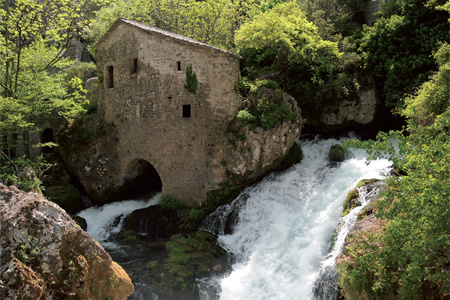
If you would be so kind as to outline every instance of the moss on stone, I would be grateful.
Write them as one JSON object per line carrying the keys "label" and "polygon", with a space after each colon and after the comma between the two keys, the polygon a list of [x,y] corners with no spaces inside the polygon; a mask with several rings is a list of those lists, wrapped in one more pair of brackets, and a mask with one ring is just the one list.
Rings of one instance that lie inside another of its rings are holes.
{"label": "moss on stone", "polygon": [[122,232],[122,236],[123,240],[129,242],[138,240],[137,239],[137,233],[133,230],[123,230]]}
{"label": "moss on stone", "polygon": [[355,206],[355,201],[353,201],[359,197],[359,192],[357,188],[355,188],[348,193],[344,202],[342,206],[343,206],[344,210],[343,216],[347,214],[349,213],[347,212],[346,214],[345,212],[354,208]]}
{"label": "moss on stone", "polygon": [[158,289],[172,297],[181,292],[198,292],[196,278],[211,275],[217,270],[222,271],[231,269],[223,259],[225,252],[218,244],[216,238],[213,234],[203,231],[196,231],[195,233],[184,236],[180,234],[173,235],[166,245],[168,256],[164,261],[151,261],[147,263],[148,268],[155,270],[152,279],[153,283]]}
{"label": "moss on stone", "polygon": [[342,145],[334,144],[336,145],[332,145],[329,151],[328,156],[328,160],[331,162],[341,162],[345,160],[346,156],[346,151],[343,147]]}

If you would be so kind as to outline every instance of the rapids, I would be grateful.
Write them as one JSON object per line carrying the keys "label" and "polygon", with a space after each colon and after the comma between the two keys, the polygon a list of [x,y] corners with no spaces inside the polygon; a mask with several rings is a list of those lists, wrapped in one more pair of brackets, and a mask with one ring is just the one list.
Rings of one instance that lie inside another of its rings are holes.
{"label": "rapids", "polygon": [[[333,233],[341,218],[342,206],[347,194],[361,179],[382,178],[389,172],[390,163],[386,160],[376,160],[367,165],[365,160],[366,154],[363,150],[350,149],[351,156],[342,163],[329,163],[327,159],[328,149],[334,144],[342,143],[346,138],[336,139],[322,139],[315,137],[300,140],[304,158],[301,162],[284,171],[267,176],[260,182],[243,190],[231,204],[220,207],[204,220],[202,228],[219,236],[219,243],[234,257],[232,274],[225,278],[200,278],[198,286],[200,291],[199,298],[203,300],[217,299],[228,300],[250,299],[254,300],[271,299],[337,299],[334,265],[334,260],[342,248],[346,234],[356,220],[356,215],[363,206],[358,207],[347,216],[347,220],[341,219],[344,224],[336,236],[334,247],[330,250]],[[89,233],[105,247],[114,260],[118,261],[131,276],[137,289],[130,299],[159,299],[150,285],[140,273],[130,261],[146,263],[138,257],[138,251],[114,241],[113,236],[120,232],[122,219],[133,210],[160,203],[160,194],[153,198],[146,201],[125,201],[98,208],[90,208],[78,214],[87,220]],[[127,258],[127,251],[133,252],[131,258]],[[150,255],[151,250],[144,251],[145,255]]]}
{"label": "rapids", "polygon": [[[219,240],[225,249],[236,256],[236,261],[233,266],[233,272],[227,278],[210,280],[212,286],[216,286],[216,297],[224,300],[245,299],[333,299],[337,298],[337,285],[333,280],[327,282],[325,295],[313,291],[322,269],[332,269],[322,273],[333,273],[335,258],[342,248],[344,240],[350,226],[343,226],[337,237],[335,249],[330,250],[332,236],[341,216],[343,203],[347,194],[362,179],[376,178],[382,179],[389,169],[390,163],[386,160],[377,160],[368,165],[365,162],[365,151],[351,149],[351,157],[341,163],[328,163],[327,158],[328,149],[334,144],[340,143],[345,139],[314,139],[300,141],[304,156],[303,161],[284,172],[268,176],[261,182],[244,190],[228,207],[221,207],[204,221],[203,228],[219,235]],[[350,215],[356,216],[356,211]],[[231,213],[232,219],[227,218]]]}

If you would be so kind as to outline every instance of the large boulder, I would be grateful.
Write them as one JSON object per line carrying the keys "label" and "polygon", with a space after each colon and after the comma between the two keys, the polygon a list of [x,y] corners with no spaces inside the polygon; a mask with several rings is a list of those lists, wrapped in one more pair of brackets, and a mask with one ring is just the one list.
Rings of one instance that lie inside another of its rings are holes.
{"label": "large boulder", "polygon": [[303,121],[302,118],[302,111],[293,97],[278,90],[274,90],[266,88],[261,88],[257,94],[250,96],[244,104],[244,108],[255,106],[263,99],[268,99],[269,103],[280,101],[281,105],[289,109],[293,112],[297,113],[298,117],[294,120],[287,119],[272,128],[265,128],[246,125],[236,119],[230,125],[229,131],[226,135],[226,151],[224,153],[224,159],[221,163],[227,170],[228,174],[232,173],[244,177],[259,177],[259,175],[264,174],[281,160],[286,158],[290,153],[296,141],[300,138]]}
{"label": "large boulder", "polygon": [[14,187],[6,187],[0,183],[0,299],[125,299],[134,292],[134,288],[129,277],[121,267],[111,259],[104,249],[74,222],[66,212],[54,203],[45,199],[42,195],[35,193],[26,193]]}

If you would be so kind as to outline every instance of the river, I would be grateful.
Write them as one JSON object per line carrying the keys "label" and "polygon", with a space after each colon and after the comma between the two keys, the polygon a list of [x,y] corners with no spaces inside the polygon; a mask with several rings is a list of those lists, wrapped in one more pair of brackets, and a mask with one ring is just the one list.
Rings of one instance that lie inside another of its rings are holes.
{"label": "river", "polygon": [[[200,293],[199,298],[204,300],[221,299],[253,299],[337,299],[336,276],[334,270],[334,260],[342,248],[346,234],[351,226],[356,220],[356,215],[363,206],[358,207],[346,217],[332,249],[331,244],[333,233],[341,218],[342,206],[347,194],[360,180],[374,178],[383,179],[389,171],[390,162],[386,160],[376,160],[367,165],[365,160],[366,154],[363,150],[350,149],[350,157],[341,163],[328,163],[327,154],[331,145],[340,143],[347,138],[335,139],[321,139],[317,137],[309,137],[299,141],[303,151],[303,161],[285,171],[266,176],[261,182],[245,189],[231,204],[219,208],[203,222],[202,228],[219,236],[219,241],[223,247],[235,257],[231,274],[225,278],[199,278]],[[91,208],[78,214],[87,220],[89,233],[102,244],[115,260],[119,261],[129,273],[125,259],[128,250],[111,241],[109,232],[119,231],[120,225],[120,218],[133,210],[158,203],[159,195],[145,201],[132,201],[99,208]],[[159,299],[144,278],[135,279],[130,272],[137,288],[135,294],[129,299]],[[134,256],[128,260],[139,261],[139,257]],[[160,253],[156,250],[155,257],[160,257]]]}

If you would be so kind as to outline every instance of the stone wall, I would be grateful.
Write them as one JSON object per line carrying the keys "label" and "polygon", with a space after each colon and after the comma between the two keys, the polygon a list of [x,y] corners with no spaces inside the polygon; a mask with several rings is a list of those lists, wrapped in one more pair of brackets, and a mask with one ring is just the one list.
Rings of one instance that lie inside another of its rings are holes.
{"label": "stone wall", "polygon": [[[189,202],[193,201],[204,202],[209,192],[220,188],[220,183],[230,182],[230,172],[241,175],[245,173],[260,178],[272,163],[279,161],[299,138],[301,125],[300,110],[292,97],[284,97],[283,103],[298,114],[299,119],[294,122],[288,121],[272,129],[252,128],[239,128],[246,139],[233,146],[229,144],[234,135],[229,130],[243,104],[237,97],[236,88],[239,77],[239,56],[235,54],[174,34],[127,20],[118,20],[97,45],[98,67],[98,85],[92,84],[91,95],[98,99],[98,114],[88,116],[78,121],[64,134],[59,138],[60,152],[70,172],[78,178],[89,195],[99,204],[106,200],[110,201],[129,196],[127,190],[135,182],[141,182],[142,177],[137,178],[140,167],[149,163],[161,180],[163,193]],[[193,94],[185,88],[186,78],[185,68],[191,64],[198,80],[198,88]],[[144,178],[144,185],[153,186],[148,178],[155,178],[153,173]],[[77,143],[79,137],[87,134],[91,137]],[[185,106],[190,106],[190,115],[186,116]]]}
{"label": "stone wall", "polygon": [[[145,30],[134,24],[119,20],[97,46],[98,67],[103,97],[99,99],[99,108],[105,112],[105,122],[113,122],[118,131],[118,140],[116,158],[121,173],[118,182],[126,178],[129,164],[138,158],[149,162],[157,171],[163,183],[163,192],[180,198],[203,199],[208,190],[216,189],[218,183],[224,180],[225,174],[220,165],[221,158],[217,149],[227,124],[236,114],[239,104],[235,91],[239,73],[239,56],[199,43],[195,43],[156,32]],[[188,92],[184,86],[186,82],[185,69],[190,64],[196,74],[199,84],[196,93]],[[190,117],[183,117],[183,106],[190,106]]]}

